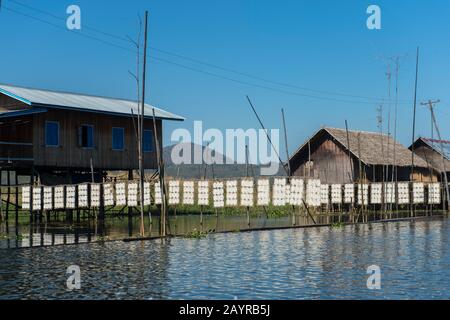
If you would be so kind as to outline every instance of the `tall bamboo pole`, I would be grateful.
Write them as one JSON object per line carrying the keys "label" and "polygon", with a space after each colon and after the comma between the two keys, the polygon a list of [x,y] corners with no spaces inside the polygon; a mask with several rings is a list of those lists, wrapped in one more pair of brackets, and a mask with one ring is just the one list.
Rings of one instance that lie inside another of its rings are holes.
{"label": "tall bamboo pole", "polygon": [[140,115],[140,119],[138,119],[139,135],[139,160],[140,182],[140,212],[141,210],[140,233],[143,238],[145,236],[144,215],[144,180],[145,176],[144,163],[143,146],[144,148],[144,126],[145,104],[146,80],[147,49],[148,22],[148,10],[145,12],[145,16],[144,47],[143,66],[142,85],[142,95]]}
{"label": "tall bamboo pole", "polygon": [[[414,180],[414,158],[415,154],[414,151],[415,133],[416,117],[417,95],[418,78],[419,58],[419,47],[417,47],[416,59],[416,63],[415,84],[414,98],[413,119],[412,137],[411,158],[411,176],[410,178],[411,184]],[[412,204],[411,207],[410,213],[411,217],[414,215],[413,208]]]}

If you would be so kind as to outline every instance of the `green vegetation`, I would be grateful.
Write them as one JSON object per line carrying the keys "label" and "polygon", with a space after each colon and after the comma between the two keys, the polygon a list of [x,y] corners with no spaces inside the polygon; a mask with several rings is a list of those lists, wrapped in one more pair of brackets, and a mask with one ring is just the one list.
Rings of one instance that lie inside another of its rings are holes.
{"label": "green vegetation", "polygon": [[[218,214],[227,216],[240,215],[247,213],[247,208],[238,206],[239,207],[215,208],[212,206],[204,206],[202,207],[198,205],[179,205],[169,207],[169,215],[172,216],[176,214],[179,215],[187,215],[200,214],[201,211],[204,215],[209,215]],[[272,206],[268,206],[264,208],[260,207],[255,207],[249,208],[249,215],[255,217],[261,215],[266,215],[270,218],[284,217],[292,214],[292,206],[276,207]],[[152,207],[151,210],[152,213],[160,213],[156,207]]]}
{"label": "green vegetation", "polygon": [[339,229],[344,227],[345,225],[344,223],[340,222],[335,222],[337,223],[332,223],[331,226],[331,228],[335,229]]}
{"label": "green vegetation", "polygon": [[196,229],[193,230],[193,231],[185,235],[186,238],[195,239],[199,239],[206,238],[209,234],[214,232],[214,230],[202,231],[200,231]]}

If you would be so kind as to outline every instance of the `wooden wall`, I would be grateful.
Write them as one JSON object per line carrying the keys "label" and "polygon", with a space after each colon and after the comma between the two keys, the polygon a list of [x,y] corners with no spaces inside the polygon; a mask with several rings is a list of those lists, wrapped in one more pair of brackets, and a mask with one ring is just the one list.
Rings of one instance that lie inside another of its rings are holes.
{"label": "wooden wall", "polygon": [[[33,115],[34,141],[34,150],[35,166],[40,167],[60,168],[65,170],[69,168],[78,169],[90,169],[90,158],[93,160],[94,169],[113,170],[126,170],[138,168],[138,156],[136,138],[132,117],[123,117],[92,113],[63,110],[50,110],[46,113],[38,114]],[[45,121],[58,121],[60,125],[60,147],[45,147]],[[82,125],[94,125],[94,143],[95,147],[92,149],[86,149],[78,146],[78,128]],[[123,127],[125,130],[125,142],[124,151],[118,151],[112,150],[112,127]],[[156,145],[154,145],[154,152],[145,154],[144,160],[146,169],[154,169],[157,167],[156,156]],[[161,121],[157,121],[158,138],[161,146],[162,142],[161,134],[162,130],[161,125]],[[153,122],[150,120],[146,120],[144,125],[145,129],[153,130]]]}
{"label": "wooden wall", "polygon": [[[311,160],[312,164],[311,171],[311,177],[319,179],[324,183],[348,183],[353,180],[352,173],[352,164],[355,165],[349,158],[348,154],[344,149],[328,138],[324,138],[319,140],[316,144],[311,144]],[[309,172],[308,165],[308,149],[307,151],[293,163],[291,163],[293,175],[297,176],[308,177]]]}

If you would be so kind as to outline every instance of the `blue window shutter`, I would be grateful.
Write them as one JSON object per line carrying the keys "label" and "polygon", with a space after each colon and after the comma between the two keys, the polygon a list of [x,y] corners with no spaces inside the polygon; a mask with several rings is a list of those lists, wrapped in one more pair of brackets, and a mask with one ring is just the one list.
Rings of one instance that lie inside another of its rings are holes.
{"label": "blue window shutter", "polygon": [[151,130],[144,130],[144,144],[143,148],[144,152],[153,152],[153,131]]}
{"label": "blue window shutter", "polygon": [[124,128],[113,128],[112,131],[112,146],[113,150],[123,150],[124,148]]}
{"label": "blue window shutter", "polygon": [[56,147],[59,146],[59,123],[57,122],[46,122],[45,125],[45,145],[48,146],[52,146]]}

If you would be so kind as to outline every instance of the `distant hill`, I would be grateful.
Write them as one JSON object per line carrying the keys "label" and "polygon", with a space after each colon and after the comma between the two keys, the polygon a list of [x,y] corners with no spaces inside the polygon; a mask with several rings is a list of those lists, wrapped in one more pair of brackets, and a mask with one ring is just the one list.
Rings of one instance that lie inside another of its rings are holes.
{"label": "distant hill", "polygon": [[[216,154],[216,158],[223,159],[223,164],[205,165],[207,164],[188,164],[176,165],[172,163],[171,155],[174,145],[171,146],[168,146],[163,149],[163,154],[166,171],[166,176],[184,178],[200,179],[204,177],[210,179],[214,177],[217,178],[246,177],[247,175],[247,166],[244,164],[239,164],[233,161],[228,161],[234,164],[225,164],[227,159],[223,154]],[[248,165],[248,176],[260,176],[260,165]],[[195,145],[190,143],[186,148],[191,148],[191,163],[193,163],[193,152]],[[278,175],[284,175],[284,169],[280,166]],[[203,153],[207,147],[201,146]]]}

